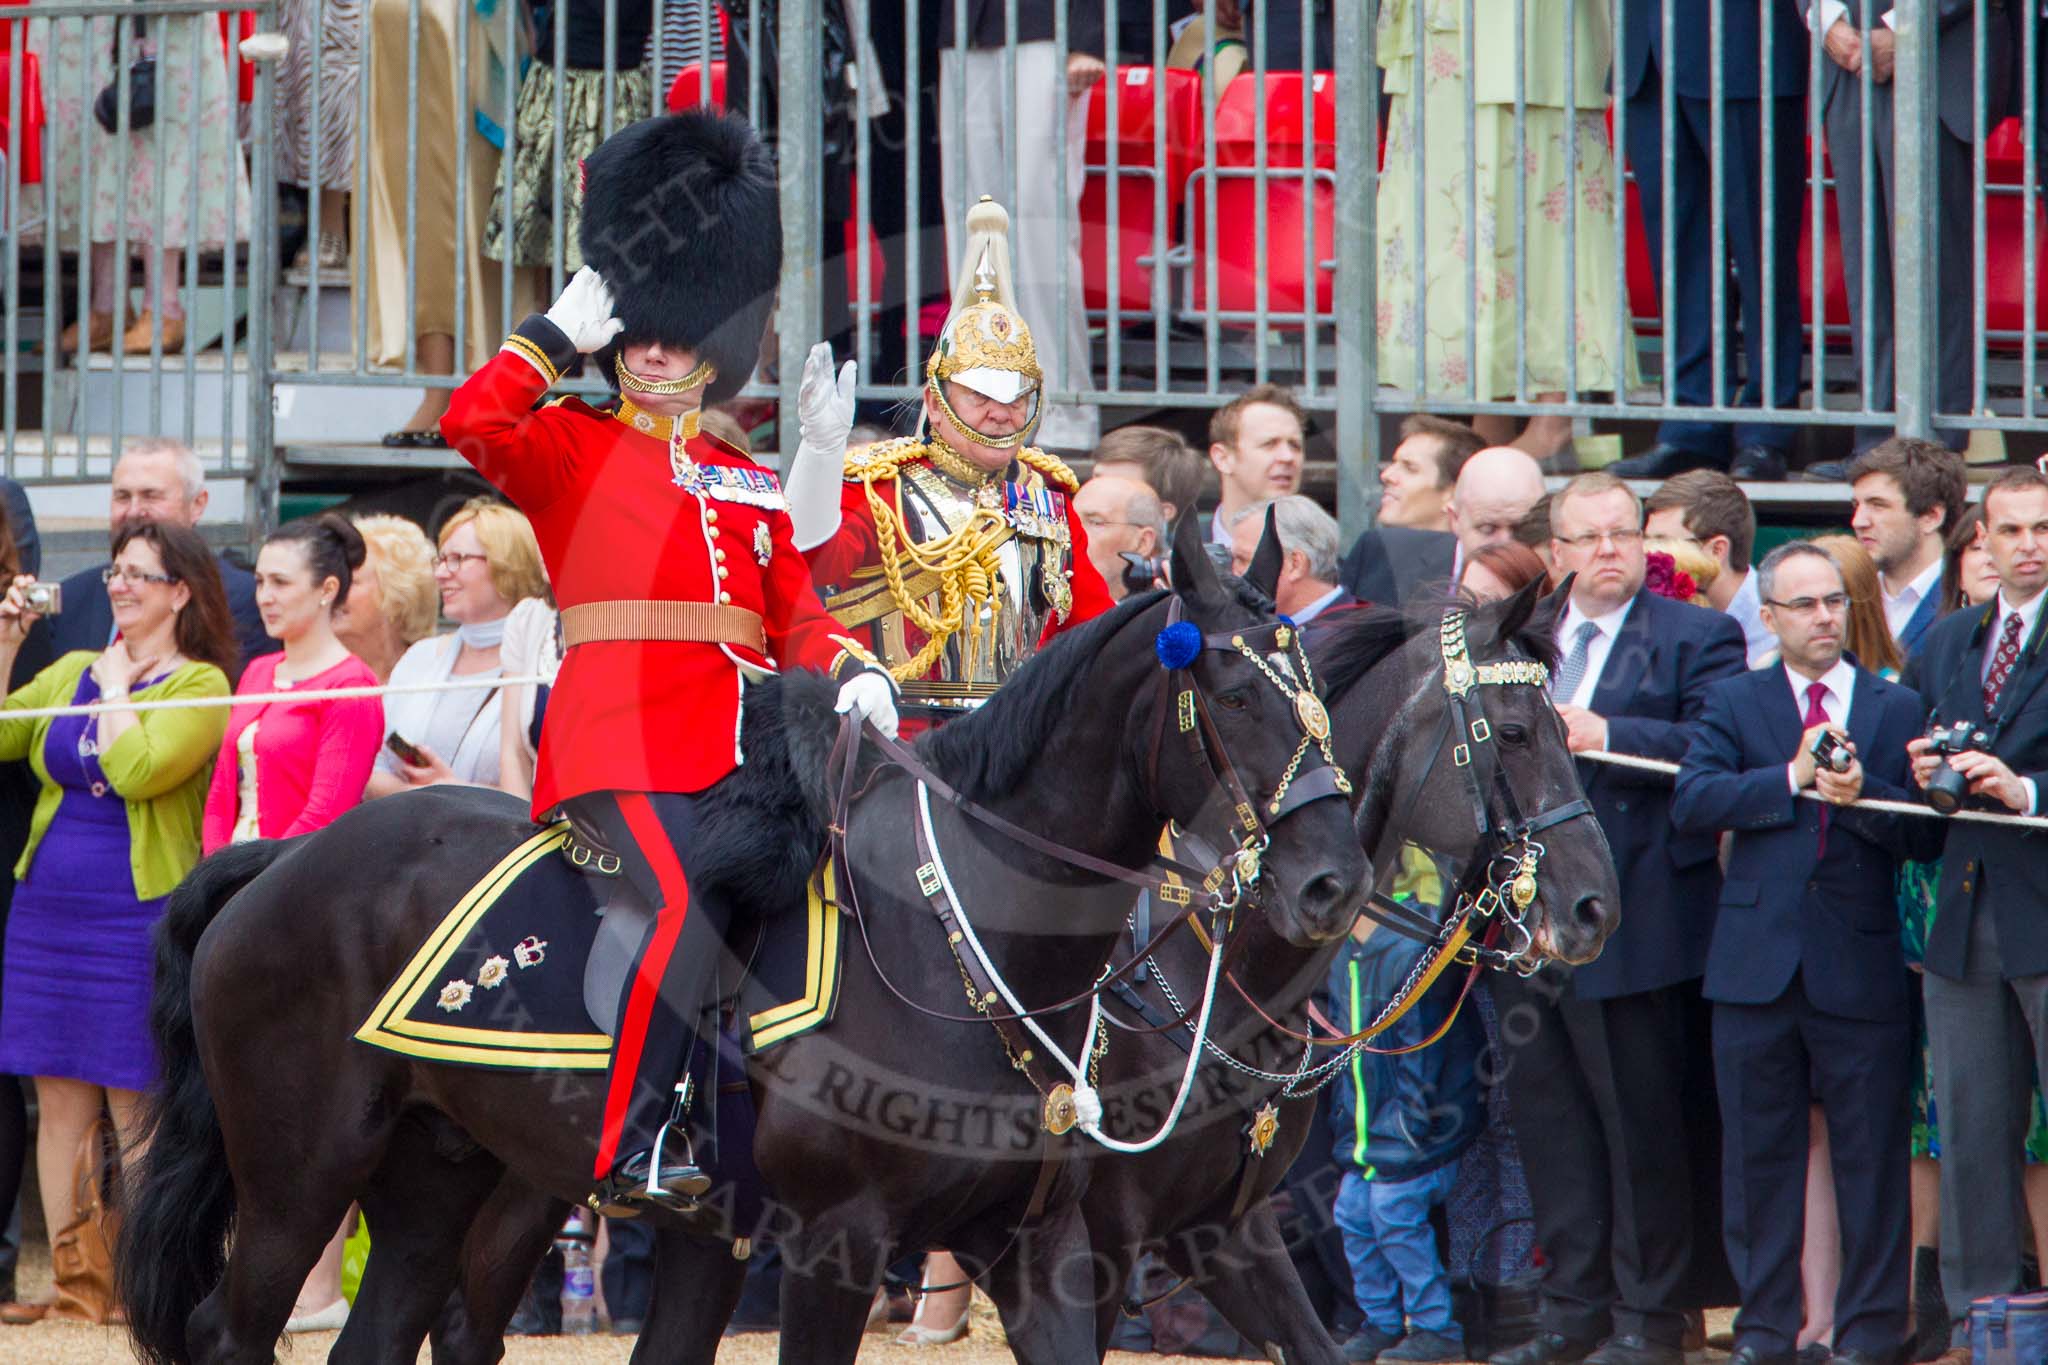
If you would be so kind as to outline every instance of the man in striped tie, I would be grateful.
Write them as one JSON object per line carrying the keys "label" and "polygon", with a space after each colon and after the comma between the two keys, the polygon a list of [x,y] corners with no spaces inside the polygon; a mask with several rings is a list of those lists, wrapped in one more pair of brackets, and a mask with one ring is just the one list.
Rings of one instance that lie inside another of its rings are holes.
{"label": "man in striped tie", "polygon": [[[1972,1299],[2018,1291],[2022,1242],[2020,1134],[2025,1131],[2033,1068],[2048,1076],[2048,843],[2042,831],[1958,821],[1947,828],[1939,896],[1924,955],[1924,986],[1935,1104],[1942,1122],[1940,1277],[1955,1322],[1952,1355],[1968,1361],[1967,1318]],[[2030,468],[2010,470],[1986,486],[1983,501],[1986,541],[2001,588],[1983,608],[1954,612],[1931,627],[1909,664],[1906,680],[1929,702],[1940,725],[1966,722],[1989,735],[1981,750],[1940,758],[1923,738],[1912,743],[1914,777],[1923,787],[1945,760],[1968,780],[1973,807],[2012,814],[2039,815],[2048,766],[2048,668],[2041,658],[2041,610],[2048,581],[2048,478]]]}
{"label": "man in striped tie", "polygon": [[[1494,1359],[1502,1365],[1680,1365],[1696,1246],[1711,1257],[1716,1239],[1692,1234],[1696,1212],[1712,1227],[1712,1204],[1694,1205],[1695,1163],[1675,1135],[1718,1130],[1706,1056],[1706,1016],[1700,986],[1720,883],[1713,835],[1678,835],[1670,825],[1667,777],[1584,761],[1580,779],[1608,840],[1624,895],[1623,921],[1599,960],[1573,970],[1547,967],[1526,982],[1502,976],[1495,981],[1513,1126],[1524,1151],[1545,1153],[1539,1176],[1530,1182],[1538,1242],[1546,1249],[1542,1335]],[[1560,573],[1575,575],[1557,628],[1560,659],[1552,696],[1574,752],[1607,750],[1676,762],[1684,755],[1708,686],[1745,668],[1744,634],[1732,617],[1646,592],[1641,505],[1627,485],[1605,472],[1578,476],[1551,500],[1553,562]]]}

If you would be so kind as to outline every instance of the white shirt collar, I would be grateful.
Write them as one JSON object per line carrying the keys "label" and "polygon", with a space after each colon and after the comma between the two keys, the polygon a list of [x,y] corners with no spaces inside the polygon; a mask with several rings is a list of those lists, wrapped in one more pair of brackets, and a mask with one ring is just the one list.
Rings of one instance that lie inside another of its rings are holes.
{"label": "white shirt collar", "polygon": [[1896,594],[1886,594],[1888,600],[1915,607],[1933,591],[1939,582],[1943,566],[1942,560],[1937,558]]}
{"label": "white shirt collar", "polygon": [[1560,624],[1558,639],[1568,647],[1581,624],[1590,622],[1599,628],[1601,635],[1610,638],[1617,634],[1635,603],[1636,597],[1632,596],[1627,602],[1602,614],[1590,615],[1584,612],[1575,597],[1571,600]]}
{"label": "white shirt collar", "polygon": [[1848,706],[1856,680],[1855,670],[1846,655],[1818,679],[1810,679],[1792,669],[1789,664],[1782,665],[1782,670],[1790,685],[1801,715],[1805,714],[1808,688],[1816,681],[1823,685],[1841,713],[1841,722],[1846,724]]}
{"label": "white shirt collar", "polygon": [[2002,589],[1996,597],[1996,614],[1991,624],[1992,630],[1991,640],[1995,643],[2002,631],[2005,618],[2016,611],[2021,619],[2020,641],[2022,649],[2032,637],[2035,625],[2041,613],[2044,602],[2048,602],[2048,591],[2038,593],[2026,604],[2017,607],[2009,606]]}
{"label": "white shirt collar", "polygon": [[1289,615],[1297,625],[1305,624],[1314,619],[1336,601],[1344,591],[1341,584]]}

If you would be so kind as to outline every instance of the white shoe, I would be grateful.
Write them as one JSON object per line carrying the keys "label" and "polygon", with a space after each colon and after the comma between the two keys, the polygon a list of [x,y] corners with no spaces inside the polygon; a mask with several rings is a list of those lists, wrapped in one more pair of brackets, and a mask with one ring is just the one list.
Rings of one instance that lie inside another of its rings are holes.
{"label": "white shoe", "polygon": [[286,1324],[285,1333],[291,1334],[340,1330],[347,1322],[350,1310],[348,1300],[339,1298],[328,1306],[315,1312],[301,1314],[291,1317]]}

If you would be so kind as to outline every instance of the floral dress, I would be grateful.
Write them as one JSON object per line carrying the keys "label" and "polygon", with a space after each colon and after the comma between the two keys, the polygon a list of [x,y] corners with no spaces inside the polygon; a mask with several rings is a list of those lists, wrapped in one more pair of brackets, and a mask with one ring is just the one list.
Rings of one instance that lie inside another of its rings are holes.
{"label": "floral dress", "polygon": [[54,233],[66,248],[77,245],[82,221],[89,242],[113,243],[120,239],[120,215],[126,202],[125,241],[138,247],[218,249],[247,239],[252,192],[240,142],[226,46],[217,15],[147,17],[141,34],[129,37],[132,56],[155,56],[155,122],[127,135],[126,166],[122,167],[120,144],[94,120],[93,103],[115,77],[115,21],[110,17],[33,21],[29,43],[39,52],[49,129],[47,179],[55,189]]}
{"label": "floral dress", "polygon": [[[1527,264],[1517,260],[1513,0],[1381,0],[1378,51],[1391,101],[1377,202],[1377,333],[1380,382],[1393,387],[1496,401],[1517,396],[1515,328],[1519,309],[1526,318],[1527,392],[1564,392],[1571,377],[1579,392],[1611,392],[1637,378],[1633,333],[1623,323],[1625,300],[1618,286],[1615,230],[1621,180],[1603,120],[1612,37],[1607,5],[1596,0],[1524,0],[1528,64],[1519,86],[1525,113],[1522,153]],[[1568,11],[1575,28],[1573,71],[1565,71],[1560,35]],[[1474,67],[1466,69],[1465,4],[1474,6]],[[1576,374],[1568,377],[1565,353],[1576,320]],[[1576,188],[1575,254],[1567,230],[1567,204]],[[1467,180],[1466,118],[1472,114],[1471,181]],[[1575,255],[1576,274],[1567,297],[1566,255]],[[1474,199],[1475,243],[1468,240],[1467,204]],[[1474,290],[1472,330],[1467,329],[1467,288]],[[1423,126],[1419,147],[1414,123],[1419,99]]]}

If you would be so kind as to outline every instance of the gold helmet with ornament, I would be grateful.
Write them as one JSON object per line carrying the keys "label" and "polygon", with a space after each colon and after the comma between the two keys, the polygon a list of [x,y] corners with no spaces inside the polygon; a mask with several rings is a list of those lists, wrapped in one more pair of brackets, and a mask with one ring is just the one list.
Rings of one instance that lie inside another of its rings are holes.
{"label": "gold helmet with ornament", "polygon": [[[968,213],[966,248],[949,316],[927,365],[927,386],[941,412],[962,436],[997,450],[1022,445],[1036,428],[1042,408],[1043,374],[1029,328],[1015,307],[1009,246],[1009,216],[1001,206],[985,195]],[[1013,433],[991,436],[976,430],[959,416],[946,396],[946,383],[957,384],[1001,405],[1030,399],[1029,418]]]}

